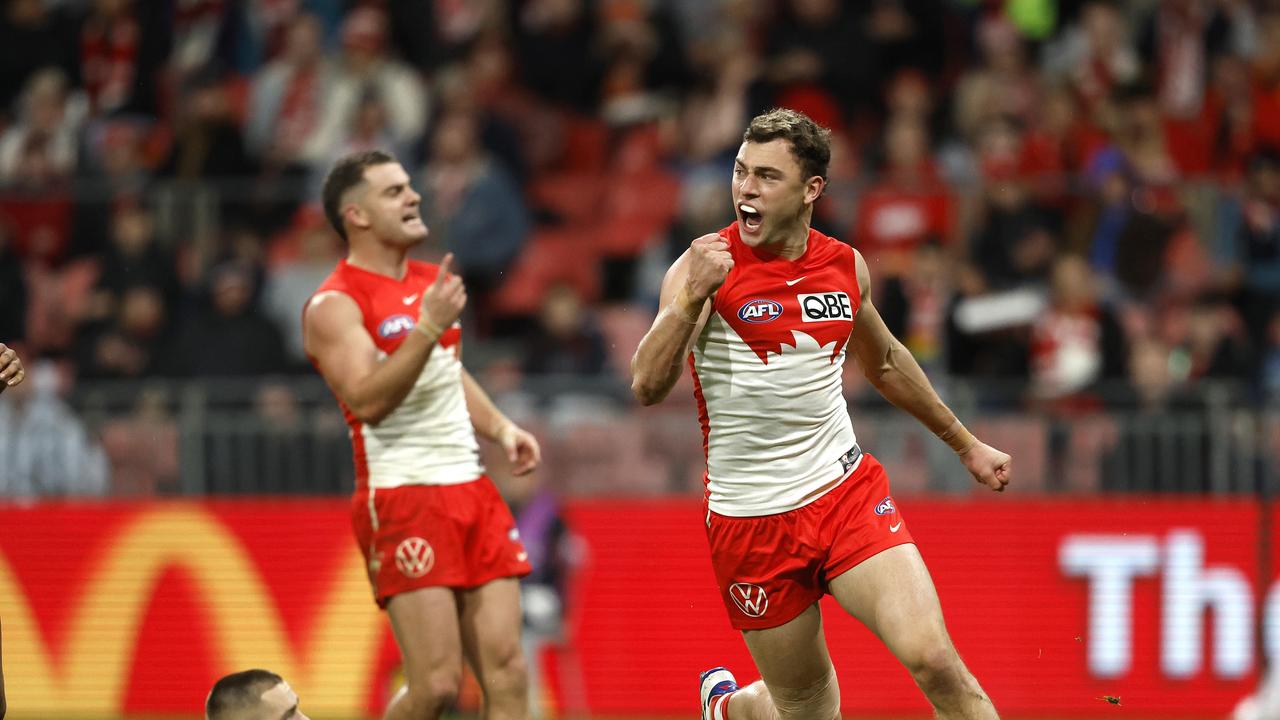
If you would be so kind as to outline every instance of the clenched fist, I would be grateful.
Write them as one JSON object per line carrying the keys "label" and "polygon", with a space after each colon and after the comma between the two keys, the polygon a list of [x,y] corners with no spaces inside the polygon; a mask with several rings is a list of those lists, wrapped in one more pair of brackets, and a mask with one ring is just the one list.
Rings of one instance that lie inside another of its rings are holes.
{"label": "clenched fist", "polygon": [[983,443],[977,442],[973,447],[961,455],[961,461],[975,479],[980,483],[997,492],[1003,492],[1011,479],[1011,456]]}
{"label": "clenched fist", "polygon": [[25,377],[25,371],[21,362],[14,350],[0,342],[0,393],[7,387],[21,383]]}
{"label": "clenched fist", "polygon": [[691,243],[689,254],[689,267],[686,283],[687,292],[692,300],[702,301],[710,297],[725,281],[734,264],[729,248],[728,242],[717,234],[709,234],[698,238]]}

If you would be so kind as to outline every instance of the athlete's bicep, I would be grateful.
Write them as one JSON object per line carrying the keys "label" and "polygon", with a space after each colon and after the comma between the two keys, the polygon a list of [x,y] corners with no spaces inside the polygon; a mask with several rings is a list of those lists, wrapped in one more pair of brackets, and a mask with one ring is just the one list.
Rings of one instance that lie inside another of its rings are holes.
{"label": "athlete's bicep", "polygon": [[361,312],[355,301],[343,293],[329,292],[318,295],[308,306],[304,318],[304,344],[307,354],[314,358],[320,372],[328,384],[343,402],[350,406],[355,386],[377,367],[378,349],[364,327]]}

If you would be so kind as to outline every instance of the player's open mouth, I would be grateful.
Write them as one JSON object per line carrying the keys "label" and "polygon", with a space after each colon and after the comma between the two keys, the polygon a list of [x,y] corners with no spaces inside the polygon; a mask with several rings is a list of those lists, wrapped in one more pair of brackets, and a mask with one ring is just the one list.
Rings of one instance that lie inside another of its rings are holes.
{"label": "player's open mouth", "polygon": [[749,231],[754,232],[760,229],[762,222],[762,215],[754,206],[744,203],[739,205],[739,210],[741,214],[743,226]]}
{"label": "player's open mouth", "polygon": [[421,224],[421,219],[419,213],[408,213],[402,216],[402,222],[407,223],[405,224],[416,223]]}

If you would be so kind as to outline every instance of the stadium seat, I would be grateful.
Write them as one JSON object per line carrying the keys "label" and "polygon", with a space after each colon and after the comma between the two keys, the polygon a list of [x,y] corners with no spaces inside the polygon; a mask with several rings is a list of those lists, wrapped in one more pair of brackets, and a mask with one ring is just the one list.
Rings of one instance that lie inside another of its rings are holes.
{"label": "stadium seat", "polygon": [[545,175],[534,180],[529,188],[530,202],[535,208],[555,217],[563,224],[577,224],[589,222],[599,214],[602,192],[607,183],[602,173],[591,171],[576,171]]}
{"label": "stadium seat", "polygon": [[588,302],[597,299],[601,291],[597,249],[594,245],[595,233],[592,229],[556,230],[539,231],[531,237],[494,299],[494,311],[497,316],[531,315],[538,311],[546,290],[556,283],[565,283],[575,287]]}

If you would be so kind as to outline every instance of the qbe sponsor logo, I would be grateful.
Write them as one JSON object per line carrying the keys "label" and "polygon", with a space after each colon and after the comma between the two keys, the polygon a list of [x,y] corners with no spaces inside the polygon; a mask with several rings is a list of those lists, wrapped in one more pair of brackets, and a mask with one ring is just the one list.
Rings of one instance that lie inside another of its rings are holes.
{"label": "qbe sponsor logo", "polygon": [[802,320],[806,322],[819,322],[845,320],[853,321],[852,305],[846,292],[821,292],[823,293],[801,294],[797,296],[800,305]]}

